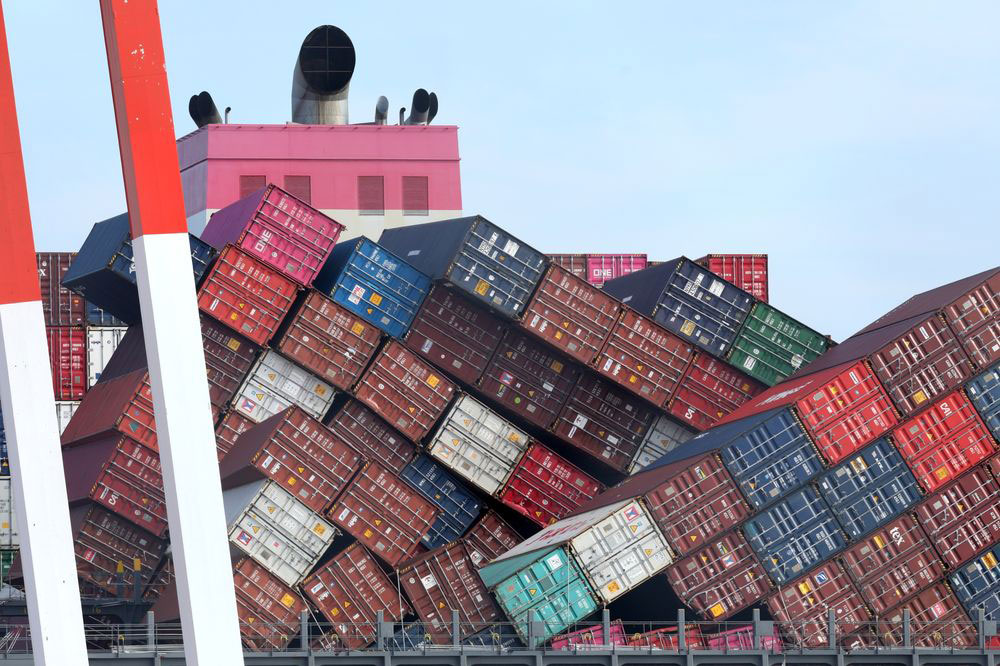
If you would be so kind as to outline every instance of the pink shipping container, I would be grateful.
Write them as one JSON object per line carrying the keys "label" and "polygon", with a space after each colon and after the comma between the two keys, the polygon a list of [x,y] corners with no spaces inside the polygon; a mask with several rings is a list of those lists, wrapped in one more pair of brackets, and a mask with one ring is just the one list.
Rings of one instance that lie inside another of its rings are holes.
{"label": "pink shipping container", "polygon": [[596,286],[601,286],[607,281],[647,268],[647,255],[643,254],[587,254],[587,281]]}
{"label": "pink shipping container", "polygon": [[717,275],[748,292],[761,301],[767,302],[769,294],[768,255],[764,254],[710,254],[700,259],[696,262]]}
{"label": "pink shipping container", "polygon": [[628,643],[623,624],[621,620],[615,620],[610,623],[610,641],[604,636],[603,624],[598,624],[556,636],[550,640],[550,648],[554,650],[567,650],[593,648],[610,645],[623,646]]}
{"label": "pink shipping container", "polygon": [[200,238],[220,251],[230,243],[271,266],[301,285],[309,286],[327,259],[344,227],[315,208],[273,185],[268,186],[218,211],[212,216]]}
{"label": "pink shipping container", "polygon": [[87,389],[88,372],[87,361],[87,337],[85,329],[65,326],[46,328],[55,400],[72,401],[82,399]]}
{"label": "pink shipping container", "polygon": [[[714,650],[753,650],[753,625],[745,625],[709,635],[707,641],[708,648]],[[783,643],[776,627],[771,635],[760,636],[760,648],[773,652],[783,652]]]}
{"label": "pink shipping container", "polygon": [[[631,647],[665,650],[679,650],[678,626],[669,626],[641,633],[633,633],[628,638],[627,645]],[[708,645],[698,625],[685,625],[684,637],[685,641],[685,648],[692,650],[704,649]]]}
{"label": "pink shipping container", "polygon": [[565,459],[538,442],[533,442],[512,472],[506,485],[497,496],[502,503],[527,517],[539,525],[544,527],[572,513],[583,503],[595,496],[605,488],[602,484]]}

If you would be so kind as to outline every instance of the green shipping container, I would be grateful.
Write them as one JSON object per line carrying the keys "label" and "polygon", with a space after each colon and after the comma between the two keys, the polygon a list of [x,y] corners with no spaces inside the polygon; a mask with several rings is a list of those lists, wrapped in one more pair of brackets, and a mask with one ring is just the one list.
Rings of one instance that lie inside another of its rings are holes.
{"label": "green shipping container", "polygon": [[14,560],[18,553],[18,550],[5,550],[0,552],[0,580],[7,581],[9,572]]}
{"label": "green shipping container", "polygon": [[824,336],[779,311],[766,303],[758,302],[754,306],[739,333],[728,355],[729,363],[771,387],[824,353],[830,345],[830,341]]}
{"label": "green shipping container", "polygon": [[[535,647],[598,610],[593,589],[563,547],[552,549],[542,549],[490,564],[479,571],[481,577],[514,625],[517,632],[526,645]],[[534,645],[528,645],[528,611],[534,611],[535,621],[543,623],[542,635],[534,636]]]}

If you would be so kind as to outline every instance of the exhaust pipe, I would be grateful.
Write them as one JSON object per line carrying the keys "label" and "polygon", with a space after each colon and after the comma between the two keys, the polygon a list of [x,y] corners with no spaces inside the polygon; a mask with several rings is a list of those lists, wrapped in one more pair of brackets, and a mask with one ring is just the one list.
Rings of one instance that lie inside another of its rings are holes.
{"label": "exhaust pipe", "polygon": [[401,107],[399,110],[399,125],[403,125],[406,124],[405,121],[405,115],[406,107]]}
{"label": "exhaust pipe", "polygon": [[431,92],[429,96],[429,109],[427,121],[428,126],[433,121],[436,116],[438,112],[438,99],[436,93]]}
{"label": "exhaust pipe", "polygon": [[379,125],[385,125],[387,121],[387,117],[389,105],[388,100],[385,96],[380,96],[376,102],[374,124]]}
{"label": "exhaust pipe", "polygon": [[355,49],[348,35],[337,26],[323,25],[312,30],[302,44],[293,71],[292,96],[292,122],[306,124],[348,124],[348,88],[355,69]]}
{"label": "exhaust pipe", "polygon": [[411,125],[420,125],[427,124],[430,105],[430,96],[426,90],[422,88],[418,88],[414,93],[410,114],[404,124]]}
{"label": "exhaust pipe", "polygon": [[191,97],[189,103],[189,113],[198,128],[202,127],[209,124],[221,124],[222,122],[219,112],[210,94],[206,90]]}

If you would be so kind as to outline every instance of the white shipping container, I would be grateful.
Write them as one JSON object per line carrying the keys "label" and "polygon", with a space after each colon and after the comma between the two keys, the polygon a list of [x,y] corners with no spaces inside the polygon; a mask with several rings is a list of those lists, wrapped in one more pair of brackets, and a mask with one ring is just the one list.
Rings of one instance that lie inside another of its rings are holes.
{"label": "white shipping container", "polygon": [[270,572],[290,586],[295,586],[310,572],[338,533],[335,527],[307,507],[273,481],[263,480],[228,490],[224,495],[230,542],[266,568]]}
{"label": "white shipping container", "polygon": [[333,387],[270,349],[257,362],[233,400],[234,408],[258,424],[293,404],[297,405],[315,418],[322,419],[332,404],[335,393]]}
{"label": "white shipping container", "polygon": [[80,404],[80,401],[56,401],[55,404],[57,419],[60,435],[64,431]]}
{"label": "white shipping container", "polygon": [[527,434],[470,396],[462,394],[445,416],[429,447],[430,455],[491,496],[502,488],[528,447],[529,439]]}
{"label": "white shipping container", "polygon": [[661,415],[647,434],[628,469],[628,474],[634,474],[643,469],[656,460],[694,436],[694,431],[678,424],[665,415]]}
{"label": "white shipping container", "polygon": [[10,550],[19,548],[19,539],[16,527],[12,480],[8,477],[0,478],[0,550]]}
{"label": "white shipping container", "polygon": [[88,388],[92,387],[99,381],[100,375],[106,366],[112,355],[127,331],[127,327],[87,327],[87,342]]}

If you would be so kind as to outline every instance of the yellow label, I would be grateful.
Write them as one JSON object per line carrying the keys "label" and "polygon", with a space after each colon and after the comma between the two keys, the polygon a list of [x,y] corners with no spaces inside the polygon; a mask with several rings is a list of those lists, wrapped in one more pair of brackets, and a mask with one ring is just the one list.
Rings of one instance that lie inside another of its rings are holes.
{"label": "yellow label", "polygon": [[237,340],[235,338],[231,338],[227,345],[231,350],[236,351],[241,347],[241,343]]}
{"label": "yellow label", "polygon": [[293,477],[289,477],[288,480],[288,485],[292,486],[296,484],[296,479]]}
{"label": "yellow label", "polygon": [[370,529],[366,529],[363,534],[365,538],[370,538],[374,535]]}
{"label": "yellow label", "polygon": [[991,552],[983,556],[981,560],[987,568],[994,568],[997,564],[997,559],[995,555]]}
{"label": "yellow label", "polygon": [[336,616],[340,614],[340,609],[336,608],[332,608],[331,610],[331,614],[332,616]]}
{"label": "yellow label", "polygon": [[438,604],[438,608],[440,609],[445,607],[445,606],[444,602],[439,602]]}
{"label": "yellow label", "polygon": [[938,479],[943,480],[948,477],[948,471],[946,467],[940,467],[934,472]]}
{"label": "yellow label", "polygon": [[479,280],[475,288],[475,292],[481,295],[485,295],[489,288],[489,283],[483,280]]}
{"label": "yellow label", "polygon": [[521,439],[520,435],[517,433],[511,433],[508,438],[510,442],[516,443],[520,443]]}
{"label": "yellow label", "polygon": [[281,599],[281,603],[287,607],[291,608],[294,604],[294,597],[291,595],[286,593]]}
{"label": "yellow label", "polygon": [[377,306],[383,301],[382,296],[378,294],[373,292],[370,297],[370,302]]}
{"label": "yellow label", "polygon": [[236,321],[238,319],[239,315],[238,313],[234,312],[232,314],[231,312],[230,318],[232,321]]}
{"label": "yellow label", "polygon": [[325,528],[326,527],[321,524],[317,523],[314,527],[313,530],[315,534],[322,536],[325,532]]}
{"label": "yellow label", "polygon": [[629,383],[636,383],[637,379],[638,378],[634,375],[630,375],[629,379]]}
{"label": "yellow label", "polygon": [[926,393],[922,390],[918,390],[913,396],[913,400],[917,405],[927,400]]}
{"label": "yellow label", "polygon": [[555,360],[550,365],[551,369],[558,373],[561,373],[564,367],[563,363],[559,361]]}
{"label": "yellow label", "polygon": [[798,588],[799,592],[803,595],[807,595],[811,592],[811,587],[807,581],[804,581],[798,584]]}
{"label": "yellow label", "polygon": [[725,607],[720,603],[715,604],[717,605],[712,606],[709,610],[712,617],[718,617],[722,615],[725,611]]}
{"label": "yellow label", "polygon": [[380,526],[382,524],[382,520],[380,519],[375,519],[374,522],[376,527]]}
{"label": "yellow label", "polygon": [[876,548],[880,549],[885,547],[886,543],[881,536],[876,535],[873,539],[873,543],[875,544]]}
{"label": "yellow label", "polygon": [[364,332],[365,328],[361,323],[355,322],[351,328],[352,333],[360,336]]}
{"label": "yellow label", "polygon": [[687,321],[681,326],[680,331],[683,335],[691,335],[695,332],[696,325],[694,322],[685,320]]}
{"label": "yellow label", "polygon": [[618,592],[621,588],[617,581],[613,581],[607,585],[606,588],[609,593],[613,593]]}
{"label": "yellow label", "polygon": [[563,336],[562,332],[558,331],[556,331],[555,335],[555,339],[557,340],[561,340]]}
{"label": "yellow label", "polygon": [[430,374],[426,381],[430,387],[435,388],[439,384],[440,380],[436,375]]}

